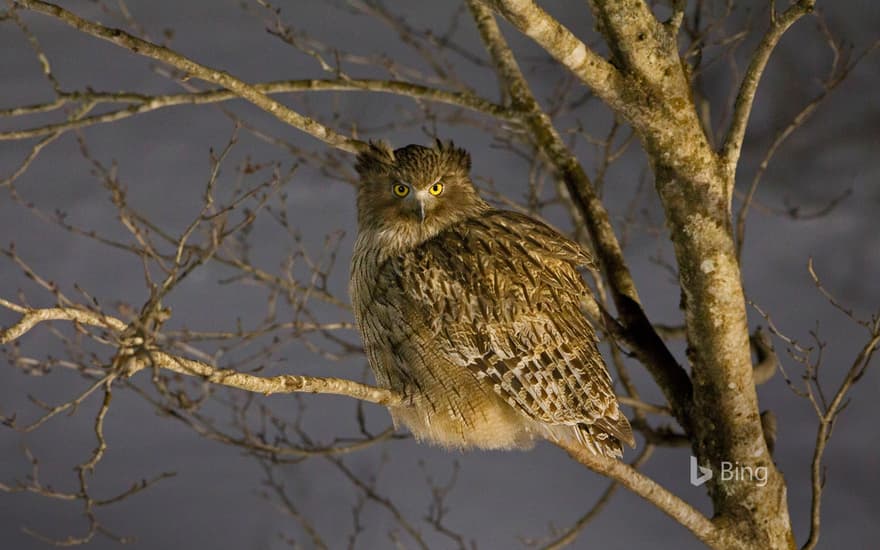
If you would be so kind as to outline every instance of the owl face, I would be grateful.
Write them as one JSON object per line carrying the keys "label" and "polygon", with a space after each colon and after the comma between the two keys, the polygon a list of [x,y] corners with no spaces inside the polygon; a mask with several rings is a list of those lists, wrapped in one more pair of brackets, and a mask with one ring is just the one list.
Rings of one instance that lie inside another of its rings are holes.
{"label": "owl face", "polygon": [[359,154],[356,168],[362,179],[358,195],[358,217],[361,230],[385,230],[425,237],[435,234],[450,224],[477,213],[487,206],[478,195],[469,177],[470,158],[467,152],[452,145],[438,142],[434,148],[411,145],[393,151],[384,143],[372,143],[369,151]]}

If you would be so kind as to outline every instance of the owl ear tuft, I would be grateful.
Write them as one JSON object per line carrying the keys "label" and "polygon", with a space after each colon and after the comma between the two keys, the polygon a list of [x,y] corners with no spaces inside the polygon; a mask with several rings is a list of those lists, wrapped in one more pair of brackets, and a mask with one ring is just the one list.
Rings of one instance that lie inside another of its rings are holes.
{"label": "owl ear tuft", "polygon": [[464,149],[456,147],[452,141],[450,140],[444,143],[440,139],[436,139],[436,147],[441,153],[445,154],[451,163],[458,166],[466,175],[469,174],[471,166],[471,158],[469,153]]}
{"label": "owl ear tuft", "polygon": [[394,162],[395,158],[393,150],[389,143],[383,140],[374,141],[370,140],[368,149],[358,153],[355,168],[359,175],[363,177],[367,174],[379,171],[384,173]]}

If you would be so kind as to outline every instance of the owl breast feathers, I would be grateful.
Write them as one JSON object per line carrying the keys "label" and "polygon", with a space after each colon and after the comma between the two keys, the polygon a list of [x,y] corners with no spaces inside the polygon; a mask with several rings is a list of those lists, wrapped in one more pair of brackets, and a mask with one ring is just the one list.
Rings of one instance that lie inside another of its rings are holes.
{"label": "owl breast feathers", "polygon": [[[579,307],[590,291],[576,268],[590,264],[591,259],[581,247],[538,220],[513,212],[493,209],[479,198],[469,179],[467,155],[461,150],[440,143],[434,148],[412,146],[394,151],[379,145],[360,157],[359,235],[352,264],[351,287],[353,305],[370,364],[379,384],[405,394],[407,404],[390,408],[394,421],[406,425],[418,439],[453,448],[525,448],[537,438],[576,440],[599,455],[621,456],[621,442],[635,445],[628,419],[621,413],[592,328]],[[435,189],[438,182],[442,187],[435,200],[456,199],[462,204],[418,206],[406,205],[393,186],[408,185],[411,193]],[[369,219],[377,205],[385,210],[385,220]],[[387,215],[399,204],[399,217]],[[372,194],[392,195],[394,200]]]}

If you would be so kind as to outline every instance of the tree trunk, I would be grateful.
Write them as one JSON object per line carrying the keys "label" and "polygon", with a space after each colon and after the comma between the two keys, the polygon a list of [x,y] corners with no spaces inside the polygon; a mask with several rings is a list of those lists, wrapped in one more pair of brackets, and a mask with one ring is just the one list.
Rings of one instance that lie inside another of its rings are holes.
{"label": "tree trunk", "polygon": [[686,321],[694,397],[691,425],[694,450],[701,465],[711,468],[714,475],[707,485],[716,511],[714,521],[739,540],[731,547],[787,549],[795,546],[788,513],[785,480],[775,466],[766,444],[761,424],[752,368],[743,288],[732,235],[728,193],[733,184],[725,178],[713,152],[705,145],[705,155],[684,159],[669,155],[669,144],[664,145],[662,154],[652,154],[657,189],[663,203],[678,265]]}

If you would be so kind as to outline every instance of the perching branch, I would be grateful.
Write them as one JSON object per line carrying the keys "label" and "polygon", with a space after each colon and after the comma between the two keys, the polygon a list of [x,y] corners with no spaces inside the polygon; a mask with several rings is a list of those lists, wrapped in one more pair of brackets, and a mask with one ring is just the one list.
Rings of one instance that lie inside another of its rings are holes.
{"label": "perching branch", "polygon": [[573,459],[595,472],[614,480],[652,504],[689,530],[700,540],[711,548],[726,548],[735,547],[735,541],[730,539],[730,535],[719,529],[707,518],[689,504],[631,466],[620,461],[594,454],[581,446],[574,444],[558,443]]}
{"label": "perching branch", "polygon": [[[214,367],[204,362],[189,359],[144,346],[140,348],[121,349],[119,353],[130,358],[122,361],[125,375],[130,376],[142,369],[152,367],[201,378],[208,382],[266,395],[298,392],[342,395],[385,406],[401,404],[404,398],[393,391],[343,379],[288,375],[264,377]],[[720,536],[710,522],[683,501],[632,468],[615,460],[596,456],[578,447],[563,447],[577,460],[594,471],[617,481],[655,505],[693,531],[695,535],[708,544]],[[103,328],[121,337],[129,326],[118,318],[75,307],[37,308],[25,307],[0,298],[0,305],[21,314],[21,318],[11,326],[0,331],[0,344],[7,344],[19,338],[40,323],[55,320],[62,320]]]}
{"label": "perching branch", "polygon": [[[560,550],[568,546],[573,543],[589,523],[603,510],[614,495],[621,486],[617,481],[612,481],[588,512],[580,518],[568,529],[551,541],[543,546],[541,550]],[[637,471],[652,456],[655,449],[655,445],[647,444],[641,451],[638,457],[631,463],[631,467]]]}
{"label": "perching branch", "polygon": [[[315,377],[295,375],[282,375],[270,377],[262,377],[226,369],[219,369],[206,363],[166,353],[157,349],[142,348],[119,350],[130,357],[125,363],[125,374],[131,375],[144,368],[150,367],[163,369],[185,375],[199,377],[209,382],[266,395],[282,393],[316,393],[341,395],[385,406],[400,404],[403,400],[402,396],[390,390],[367,385],[350,380],[328,377]],[[21,306],[1,298],[0,305],[22,314],[21,319],[11,326],[0,331],[0,344],[7,344],[19,338],[39,323],[55,320],[64,320],[86,325],[104,328],[120,336],[129,326],[115,317],[75,307],[62,307],[38,309]]]}

